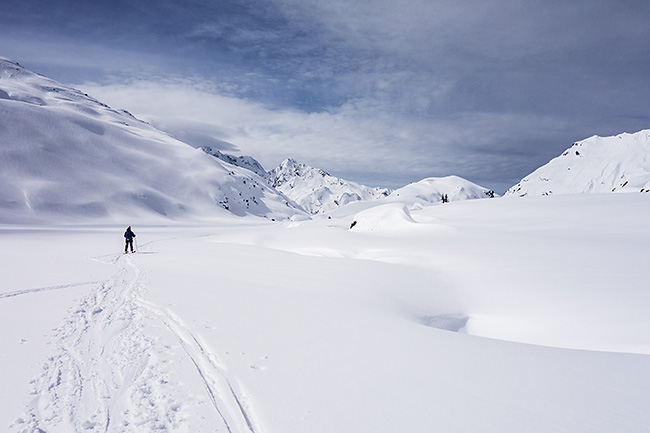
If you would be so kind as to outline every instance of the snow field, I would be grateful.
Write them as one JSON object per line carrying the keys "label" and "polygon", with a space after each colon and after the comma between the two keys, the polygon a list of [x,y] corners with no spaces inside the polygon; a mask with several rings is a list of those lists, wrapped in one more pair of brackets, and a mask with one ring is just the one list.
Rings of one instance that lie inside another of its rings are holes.
{"label": "snow field", "polygon": [[[240,431],[248,423],[234,398],[232,388],[220,373],[218,367],[191,332],[171,313],[142,298],[147,285],[145,277],[135,263],[134,256],[117,253],[89,258],[93,261],[102,261],[116,268],[115,274],[102,283],[95,283],[93,288],[79,299],[72,302],[65,316],[59,308],[56,313],[64,316],[63,323],[53,329],[48,346],[42,341],[35,342],[43,350],[35,357],[44,363],[40,372],[36,373],[29,387],[27,407],[23,415],[4,413],[2,418],[13,416],[11,425],[15,431],[35,432],[44,431],[62,432],[79,431],[101,432],[158,431]],[[0,293],[0,299],[18,298],[54,290],[65,290],[78,285]],[[31,327],[42,326],[40,321],[30,320],[17,321],[13,329],[20,335],[29,335]],[[34,372],[33,368],[25,368],[15,356],[7,353],[8,371],[25,369]],[[24,383],[13,387],[12,394],[25,389],[30,381],[28,377]],[[97,240],[103,236],[91,232],[84,240]],[[196,372],[188,375],[177,375],[186,370]],[[44,231],[45,237],[53,233]]]}
{"label": "snow field", "polygon": [[[308,224],[285,232],[245,226],[224,228],[212,236],[180,244],[159,245],[159,253],[146,258],[166,263],[165,254],[175,255],[179,261],[156,272],[159,287],[185,285],[185,292],[169,291],[155,302],[168,304],[199,329],[203,327],[206,340],[222,342],[212,348],[245,390],[246,398],[261,427],[278,431],[428,431],[435,426],[447,431],[569,431],[606,431],[615,426],[626,431],[642,431],[638,422],[646,416],[643,408],[648,396],[646,356],[557,349],[474,337],[432,328],[427,319],[460,313],[455,291],[434,272],[416,266],[361,259],[295,254],[279,248],[330,240],[342,249],[362,243],[356,234],[333,227],[334,234]],[[200,264],[194,253],[212,258],[209,263]],[[217,272],[220,278],[210,282],[209,275]],[[277,234],[278,245],[268,248]],[[240,237],[244,244],[232,244]]]}
{"label": "snow field", "polygon": [[[15,254],[25,270],[39,265],[51,270],[50,277],[18,273],[3,281],[0,314],[18,300],[45,314],[45,323],[28,316],[16,319],[2,335],[3,347],[18,348],[22,335],[49,334],[34,342],[29,364],[19,358],[26,352],[7,351],[3,359],[3,375],[16,375],[11,396],[3,394],[0,421],[15,431],[190,432],[428,432],[435,430],[454,432],[644,432],[650,419],[647,409],[650,397],[647,267],[643,266],[650,233],[646,223],[650,209],[642,194],[465,201],[435,206],[382,207],[330,218],[272,224],[256,218],[224,218],[210,225],[134,226],[140,246],[136,255],[121,255],[123,227],[98,229],[63,227],[42,231],[7,225],[0,234],[14,252],[0,251],[4,264]],[[65,241],[86,247],[65,249],[48,261],[47,247]],[[410,217],[394,219],[395,208]],[[39,304],[54,299],[51,311]],[[61,289],[24,291],[57,286]]]}

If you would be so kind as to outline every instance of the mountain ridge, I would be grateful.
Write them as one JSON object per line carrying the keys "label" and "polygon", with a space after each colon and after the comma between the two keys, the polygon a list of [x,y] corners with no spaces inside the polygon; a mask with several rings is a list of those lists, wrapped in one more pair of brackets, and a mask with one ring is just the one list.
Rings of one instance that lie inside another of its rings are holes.
{"label": "mountain ridge", "polygon": [[378,204],[400,201],[410,205],[417,203],[423,205],[459,200],[489,198],[497,196],[494,191],[455,175],[443,177],[429,177],[394,190],[378,187],[371,187],[333,176],[324,170],[301,163],[292,158],[288,158],[272,170],[266,171],[259,162],[249,156],[232,156],[213,149],[203,148],[208,153],[229,163],[254,170],[267,180],[268,184],[295,202],[307,212],[314,215],[326,214],[346,205],[358,202],[369,202]]}
{"label": "mountain ridge", "polygon": [[592,193],[650,192],[650,130],[642,130],[635,133],[623,133],[615,136],[601,137],[596,135],[574,143],[560,155],[534,171],[508,190],[505,196],[515,196]]}
{"label": "mountain ridge", "polygon": [[319,214],[326,213],[337,208],[356,201],[370,201],[385,197],[390,193],[390,189],[371,187],[333,176],[321,169],[297,162],[292,158],[287,158],[277,167],[269,172],[269,184],[292,199],[308,212],[312,214]]}
{"label": "mountain ridge", "polygon": [[229,213],[239,216],[252,215],[273,219],[284,219],[302,213],[252,172],[225,164],[139,120],[124,110],[115,110],[82,92],[30,71],[7,58],[0,58],[0,144],[0,181],[4,187],[0,191],[0,215],[3,221],[38,221],[91,219],[96,220],[119,220],[132,217],[161,219],[211,218]]}
{"label": "mountain ridge", "polygon": [[[269,172],[253,157],[229,155],[211,147],[196,148],[137,118],[125,110],[116,110],[80,91],[33,72],[6,58],[0,58],[0,108],[7,114],[0,119],[0,142],[4,143],[0,152],[0,179],[5,187],[0,192],[0,214],[8,220],[63,218],[117,219],[135,215],[147,215],[166,219],[207,218],[218,215],[222,209],[238,216],[252,215],[273,219],[286,219],[298,214],[322,215],[356,202],[381,203],[396,192],[387,188],[371,187],[333,176],[321,169],[288,158]],[[456,176],[442,178],[427,178],[398,189],[398,200],[422,205],[465,199],[485,198],[494,192]]]}

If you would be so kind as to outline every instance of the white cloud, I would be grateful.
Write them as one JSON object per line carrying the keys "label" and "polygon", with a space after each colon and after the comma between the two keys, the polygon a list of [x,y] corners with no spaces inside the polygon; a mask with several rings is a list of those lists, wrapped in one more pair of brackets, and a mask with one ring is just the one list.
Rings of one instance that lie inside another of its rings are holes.
{"label": "white cloud", "polygon": [[[456,174],[475,180],[487,181],[496,177],[492,167],[507,168],[498,160],[506,155],[512,165],[517,153],[540,135],[548,135],[548,131],[540,131],[540,124],[549,129],[562,129],[562,121],[534,116],[480,112],[459,114],[447,119],[401,117],[384,110],[382,105],[372,100],[357,100],[319,112],[307,113],[293,109],[271,107],[252,101],[221,94],[217,85],[197,79],[150,79],[108,84],[84,83],[77,87],[116,108],[122,108],[196,146],[208,144],[228,152],[253,155],[269,170],[288,157],[325,169],[333,174],[376,185],[397,186],[429,176]],[[519,143],[514,143],[509,135],[518,130]]]}
{"label": "white cloud", "polygon": [[[269,107],[256,102],[220,94],[214,85],[204,81],[183,79],[168,80],[135,80],[124,83],[105,84],[85,83],[77,86],[86,92],[116,108],[123,108],[161,128],[179,136],[189,130],[236,145],[240,152],[253,155],[270,168],[289,156],[315,164],[351,170],[362,160],[375,166],[381,166],[387,155],[394,153],[393,145],[400,140],[401,128],[390,128],[391,119],[374,117],[381,114],[373,111],[373,119],[364,117],[357,106],[350,104],[331,110],[313,113],[307,113],[293,109]],[[408,151],[408,143],[404,142],[404,150]]]}
{"label": "white cloud", "polygon": [[127,22],[105,13],[114,7],[103,1],[82,9],[64,4],[53,14],[22,1],[0,13],[0,35],[7,55],[29,68],[64,82],[97,82],[76,86],[113,106],[124,108],[193,144],[220,147],[227,151],[251,154],[269,168],[290,156],[350,179],[376,185],[395,186],[427,176],[456,174],[495,189],[510,186],[576,141],[592,134],[608,135],[647,128],[648,25],[643,25],[650,7],[648,2],[532,2],[501,0],[276,0],[263,2],[233,0],[220,2],[158,3],[147,8],[129,3]]}

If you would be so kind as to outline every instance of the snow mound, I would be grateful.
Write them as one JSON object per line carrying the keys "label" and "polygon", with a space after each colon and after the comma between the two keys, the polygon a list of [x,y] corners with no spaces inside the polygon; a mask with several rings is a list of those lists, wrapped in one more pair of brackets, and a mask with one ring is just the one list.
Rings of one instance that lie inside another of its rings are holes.
{"label": "snow mound", "polygon": [[0,57],[0,183],[0,222],[28,222],[72,220],[117,220],[127,218],[183,219],[190,218],[204,219],[231,213],[239,216],[253,215],[275,219],[284,219],[301,212],[266,184],[263,179],[247,170],[225,165],[215,158],[167,135],[124,111],[115,110],[81,92],[27,70],[15,62]]}
{"label": "snow mound", "polygon": [[417,223],[413,219],[407,206],[400,203],[390,203],[372,207],[356,215],[352,223],[350,228],[356,231],[364,232],[381,231],[400,231]]}
{"label": "snow mound", "polygon": [[[448,176],[446,177],[430,177],[395,190],[389,196],[376,200],[351,203],[330,213],[330,217],[341,218],[348,218],[360,225],[355,230],[395,230],[399,227],[409,227],[410,223],[435,225],[438,229],[442,228],[435,219],[424,216],[412,217],[411,213],[430,207],[443,204],[443,196],[449,202],[457,202],[487,198],[498,197],[493,191],[473,183],[458,176]],[[394,213],[402,212],[404,216],[396,219]],[[400,220],[407,221],[409,224],[400,224]],[[364,222],[365,227],[361,228],[361,222]],[[385,219],[380,223],[377,219]]]}
{"label": "snow mound", "polygon": [[450,201],[477,199],[492,197],[497,196],[494,192],[484,187],[480,186],[458,176],[449,176],[445,177],[430,177],[396,190],[385,200],[406,203],[425,205],[433,203],[441,203],[444,194]]}
{"label": "snow mound", "polygon": [[575,143],[561,155],[536,170],[507,191],[505,195],[516,196],[532,196],[566,194],[622,192],[650,192],[650,130],[643,130],[633,134],[625,133],[610,137],[594,136]]}

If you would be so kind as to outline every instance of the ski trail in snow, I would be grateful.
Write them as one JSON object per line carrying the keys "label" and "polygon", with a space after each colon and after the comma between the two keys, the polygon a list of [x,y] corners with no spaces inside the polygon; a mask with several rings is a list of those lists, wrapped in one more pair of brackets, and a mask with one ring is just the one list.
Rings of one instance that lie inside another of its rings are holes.
{"label": "ski trail in snow", "polygon": [[183,419],[175,410],[181,404],[169,397],[171,385],[165,386],[165,378],[170,374],[157,359],[161,350],[155,350],[155,340],[144,333],[145,318],[134,302],[143,290],[139,271],[126,260],[117,260],[120,265],[116,274],[81,301],[79,305],[71,309],[62,326],[55,330],[52,353],[46,361],[41,374],[32,381],[31,400],[24,416],[12,425],[18,431],[28,433],[86,432],[97,433],[157,430],[175,430]]}
{"label": "ski trail in snow", "polygon": [[[50,352],[41,372],[32,382],[32,389],[25,413],[10,426],[19,433],[116,433],[158,431],[199,433],[205,429],[193,427],[195,417],[203,402],[212,404],[215,414],[208,417],[209,432],[262,433],[256,426],[245,398],[240,396],[225,375],[217,359],[195,333],[175,314],[143,299],[146,288],[145,278],[132,257],[119,255],[115,259],[117,271],[110,279],[102,283],[70,310],[62,325],[56,329]],[[182,383],[188,374],[199,376],[207,394],[206,400]],[[182,362],[171,348],[176,342],[191,361]],[[194,366],[192,371],[177,370]],[[15,296],[28,292],[13,292]]]}
{"label": "ski trail in snow", "polygon": [[61,285],[30,289],[26,289],[10,292],[0,293],[0,299],[5,298],[13,297],[26,294],[38,293],[38,292],[58,290],[78,287],[88,285],[93,285],[100,284],[100,281],[90,281],[88,282],[83,282]]}
{"label": "ski trail in snow", "polygon": [[158,315],[167,328],[175,335],[184,350],[190,358],[203,383],[213,405],[226,426],[228,432],[234,433],[238,432],[261,433],[244,398],[239,396],[225,374],[223,368],[214,354],[208,350],[205,345],[180,318],[170,311],[140,298],[137,302],[145,308]]}

